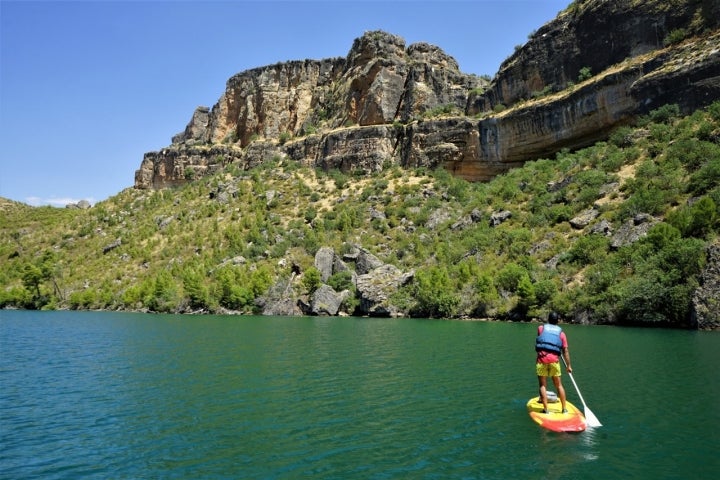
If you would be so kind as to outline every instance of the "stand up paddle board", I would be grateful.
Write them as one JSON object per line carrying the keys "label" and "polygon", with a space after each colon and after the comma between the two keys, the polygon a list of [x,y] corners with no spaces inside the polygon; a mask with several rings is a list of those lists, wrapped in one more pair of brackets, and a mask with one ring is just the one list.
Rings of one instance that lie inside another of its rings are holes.
{"label": "stand up paddle board", "polygon": [[538,424],[542,427],[557,432],[580,432],[586,430],[586,420],[582,412],[574,405],[566,400],[566,405],[567,413],[562,413],[561,401],[551,402],[548,403],[548,414],[543,413],[543,405],[537,395],[528,401],[527,407],[530,417]]}

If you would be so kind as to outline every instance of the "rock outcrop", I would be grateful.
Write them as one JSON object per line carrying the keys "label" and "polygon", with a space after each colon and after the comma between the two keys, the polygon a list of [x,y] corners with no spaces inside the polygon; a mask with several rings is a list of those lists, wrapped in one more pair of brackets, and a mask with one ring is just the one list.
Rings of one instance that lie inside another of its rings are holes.
{"label": "rock outcrop", "polygon": [[577,149],[605,139],[614,128],[665,104],[676,103],[684,114],[705,106],[720,98],[720,23],[717,2],[703,0],[626,2],[610,0],[576,0],[559,17],[543,26],[503,64],[492,82],[460,71],[457,62],[437,47],[422,42],[406,47],[403,38],[380,31],[369,32],[355,40],[346,58],[287,62],[241,72],[228,80],[225,91],[213,109],[198,107],[184,131],[175,136],[168,148],[146,154],[135,176],[136,188],[160,188],[182,184],[232,163],[246,169],[273,158],[287,158],[312,167],[371,172],[389,165],[444,167],[463,179],[483,181],[532,159],[550,157],[562,149]]}
{"label": "rock outcrop", "polygon": [[709,246],[707,250],[707,262],[700,277],[700,284],[694,293],[692,298],[691,323],[694,328],[707,329],[716,329],[720,328],[720,244],[716,243]]}
{"label": "rock outcrop", "polygon": [[[268,295],[262,298],[259,305],[264,315],[292,315],[298,313],[309,315],[332,316],[340,314],[388,317],[407,316],[408,312],[403,312],[389,301],[390,296],[413,279],[414,271],[404,272],[395,266],[385,263],[364,248],[357,246],[349,246],[350,251],[340,256],[330,247],[321,247],[316,254],[314,265],[320,274],[321,284],[309,295],[300,295],[294,285],[302,282],[302,275],[296,277],[294,273],[288,281],[282,281],[270,289]],[[339,292],[326,283],[332,275],[348,271],[351,285]]]}
{"label": "rock outcrop", "polygon": [[[630,1],[625,0],[574,0],[558,17],[539,28],[520,49],[503,62],[491,86],[486,93],[477,97],[472,110],[489,111],[499,104],[509,106],[545,91],[556,92],[566,89],[571,83],[578,83],[581,72],[584,68],[593,75],[600,74],[613,66],[620,65],[627,60],[650,53],[664,50],[665,39],[673,32],[683,32],[687,36],[701,35],[708,30],[716,30],[720,25],[720,8],[717,2],[700,0],[669,1],[663,0]],[[649,67],[655,70],[659,65]],[[660,58],[659,64],[666,63]]]}

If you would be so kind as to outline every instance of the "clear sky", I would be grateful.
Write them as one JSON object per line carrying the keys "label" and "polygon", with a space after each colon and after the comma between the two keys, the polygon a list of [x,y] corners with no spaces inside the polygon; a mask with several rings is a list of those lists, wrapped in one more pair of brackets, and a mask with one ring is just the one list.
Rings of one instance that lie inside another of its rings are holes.
{"label": "clear sky", "polygon": [[94,204],[130,187],[145,152],[159,150],[171,143],[171,137],[184,129],[197,105],[212,107],[224,91],[226,80],[244,70],[290,60],[321,59],[347,55],[354,39],[371,30],[383,30],[403,37],[408,45],[419,41],[435,44],[457,60],[463,72],[494,76],[501,62],[528,39],[529,35],[557,15],[571,0],[471,0],[421,1],[417,0],[233,1],[33,1],[0,1],[0,196],[35,205],[60,205],[85,199]]}

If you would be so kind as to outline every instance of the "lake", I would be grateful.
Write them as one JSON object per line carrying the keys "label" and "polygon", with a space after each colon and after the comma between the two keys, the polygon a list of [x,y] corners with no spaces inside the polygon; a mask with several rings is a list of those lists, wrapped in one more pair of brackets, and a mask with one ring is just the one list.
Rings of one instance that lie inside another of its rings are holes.
{"label": "lake", "polygon": [[[575,379],[586,402],[604,426],[575,434],[558,434],[541,429],[527,416],[525,404],[537,391],[534,345],[536,325],[519,323],[443,321],[439,320],[300,317],[181,316],[119,313],[0,311],[0,479],[291,479],[295,478],[360,479],[604,479],[615,478],[658,479],[715,478],[720,470],[720,413],[715,403],[720,397],[720,333],[570,325],[562,325],[568,335]],[[569,401],[582,405],[568,375],[562,373]]]}

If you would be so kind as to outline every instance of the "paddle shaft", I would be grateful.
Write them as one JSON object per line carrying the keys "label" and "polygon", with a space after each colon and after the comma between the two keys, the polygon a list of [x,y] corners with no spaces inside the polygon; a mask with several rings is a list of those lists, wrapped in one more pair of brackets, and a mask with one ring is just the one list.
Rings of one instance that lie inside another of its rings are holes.
{"label": "paddle shaft", "polygon": [[[567,372],[582,403],[585,413],[586,418],[589,422],[590,426],[597,427],[602,425],[595,415],[588,407],[571,372]],[[562,355],[560,355],[566,367],[567,369],[567,364],[564,359]]]}
{"label": "paddle shaft", "polygon": [[[587,406],[582,395],[574,378],[571,372],[568,372],[568,374],[582,403],[584,409],[587,409]],[[560,356],[567,370],[567,364],[562,354]]]}
{"label": "paddle shaft", "polygon": [[573,376],[572,373],[568,372],[568,374],[576,390],[584,408],[585,409],[587,409],[587,406],[581,393]]}

